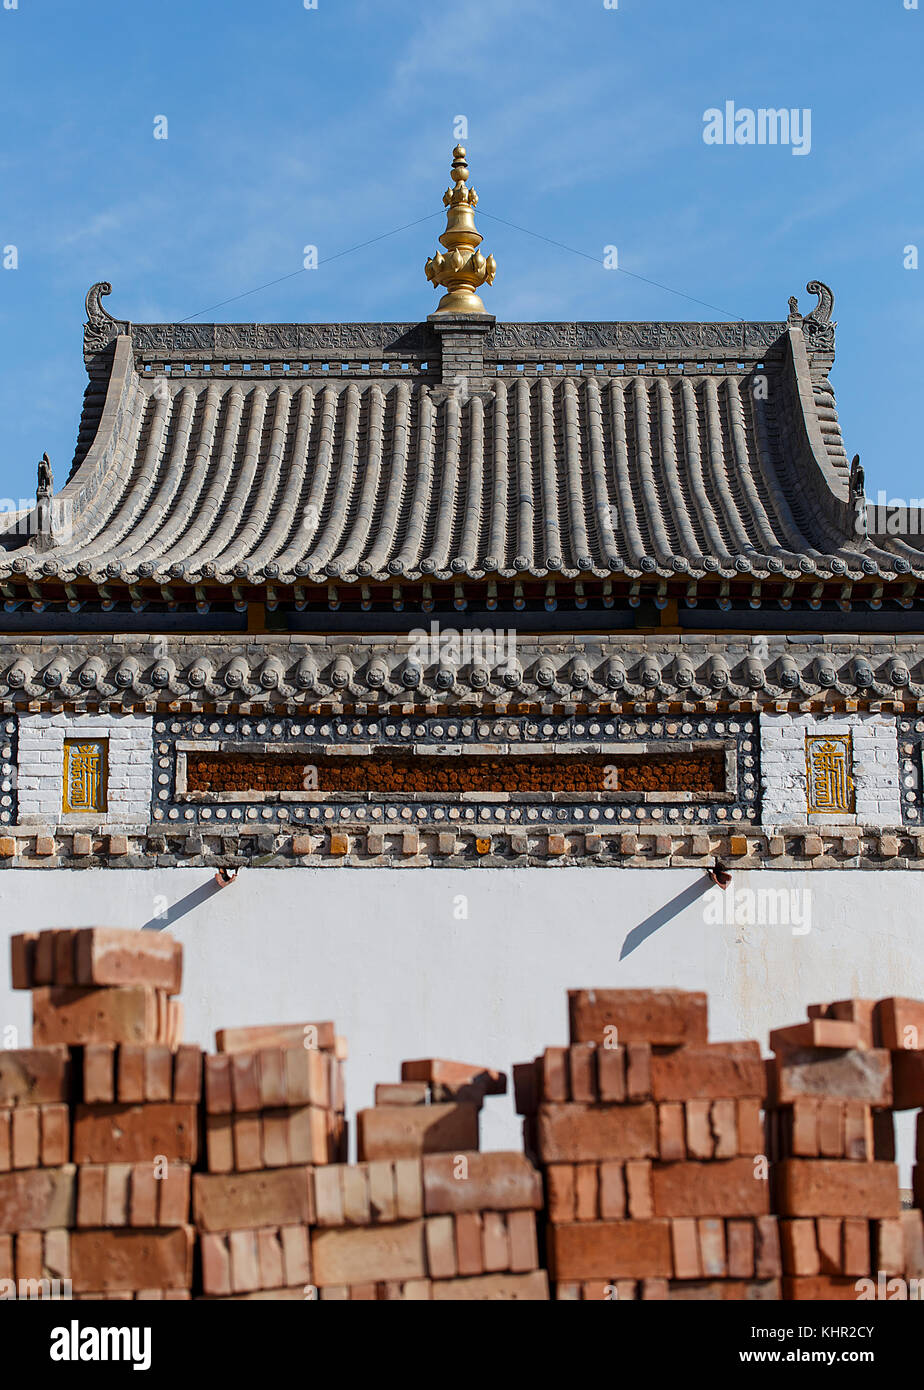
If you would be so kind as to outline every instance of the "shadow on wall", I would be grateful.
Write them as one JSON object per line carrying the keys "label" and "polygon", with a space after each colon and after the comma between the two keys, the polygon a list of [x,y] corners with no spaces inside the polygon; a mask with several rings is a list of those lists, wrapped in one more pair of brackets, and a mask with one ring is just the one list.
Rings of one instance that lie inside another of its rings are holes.
{"label": "shadow on wall", "polygon": [[628,933],[623,943],[620,953],[620,961],[628,956],[652,934],[672,920],[706,893],[711,890],[714,885],[708,876],[704,875],[686,888],[652,914]]}
{"label": "shadow on wall", "polygon": [[162,911],[143,924],[141,930],[159,931],[167,929],[191,911],[207,902],[226,885],[217,882],[214,875],[210,875],[207,881],[172,905],[164,905]]}

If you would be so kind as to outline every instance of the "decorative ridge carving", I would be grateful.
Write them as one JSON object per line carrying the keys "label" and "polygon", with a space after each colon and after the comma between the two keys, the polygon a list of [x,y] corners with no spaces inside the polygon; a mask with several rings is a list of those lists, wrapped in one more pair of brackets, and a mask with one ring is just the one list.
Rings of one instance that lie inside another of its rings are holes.
{"label": "decorative ridge carving", "polygon": [[836,322],[831,322],[831,316],[834,305],[834,295],[832,290],[822,282],[815,280],[810,280],[806,286],[807,293],[816,295],[818,302],[805,318],[805,322],[811,322],[821,326],[826,326],[830,324],[831,328],[836,327]]}
{"label": "decorative ridge carving", "polygon": [[84,354],[96,352],[108,345],[115,337],[130,330],[130,324],[126,321],[115,320],[101,304],[101,298],[112,293],[111,282],[97,282],[91,286],[87,293],[85,302],[87,318],[84,330]]}

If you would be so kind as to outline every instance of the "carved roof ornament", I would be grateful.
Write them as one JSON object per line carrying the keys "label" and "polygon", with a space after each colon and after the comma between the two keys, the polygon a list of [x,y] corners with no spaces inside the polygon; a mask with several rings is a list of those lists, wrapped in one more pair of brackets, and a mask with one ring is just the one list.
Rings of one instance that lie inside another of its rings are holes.
{"label": "carved roof ornament", "polygon": [[87,317],[84,334],[84,353],[96,351],[108,345],[118,334],[129,332],[130,324],[126,321],[117,321],[102,307],[101,298],[110,294],[113,288],[109,282],[98,282],[90,287],[85,300]]}
{"label": "carved roof ornament", "polygon": [[805,322],[811,322],[820,326],[827,326],[836,327],[836,322],[831,321],[834,304],[834,295],[832,290],[822,282],[814,280],[807,283],[806,287],[807,293],[816,295],[818,302],[805,318]]}
{"label": "carved roof ornament", "polygon": [[438,253],[425,262],[425,274],[433,285],[448,290],[437,306],[436,313],[485,313],[484,304],[475,291],[484,284],[493,284],[497,265],[492,254],[485,258],[478,249],[483,239],[475,228],[474,213],[478,200],[477,192],[466,187],[469,176],[465,147],[459,145],[454,148],[451,175],[454,186],[444,193],[443,201],[447,209],[447,227],[439,240],[449,254]]}

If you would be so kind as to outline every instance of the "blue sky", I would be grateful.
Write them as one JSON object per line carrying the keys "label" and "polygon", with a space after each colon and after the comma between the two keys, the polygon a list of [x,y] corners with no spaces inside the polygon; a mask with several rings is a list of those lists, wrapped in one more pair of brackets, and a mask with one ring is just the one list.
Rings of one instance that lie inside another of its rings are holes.
{"label": "blue sky", "polygon": [[[94,280],[111,280],[110,313],[137,322],[181,319],[300,268],[304,245],[317,244],[321,259],[433,212],[432,220],[205,314],[205,321],[419,320],[436,306],[422,263],[437,247],[456,115],[466,116],[471,174],[485,214],[478,222],[499,269],[485,306],[502,319],[710,319],[723,314],[601,266],[604,246],[617,246],[620,266],[742,318],[783,319],[793,292],[807,311],[806,280],[819,277],[835,289],[839,349],[834,378],[848,452],[862,452],[869,493],[924,494],[918,403],[924,366],[924,270],[904,269],[904,247],[924,244],[924,0],[779,0],[766,5],[715,0],[544,0],[463,0],[440,7],[409,0],[242,0],[15,0],[0,0],[0,248],[15,245],[19,267],[0,270],[0,495],[30,496],[40,453],[49,450],[60,487],[70,466],[85,381],[81,353],[84,294]],[[812,148],[705,145],[703,114],[731,100],[739,107],[809,108]],[[489,219],[489,213],[587,253],[582,258]],[[167,116],[168,139],[154,139],[156,116]]]}

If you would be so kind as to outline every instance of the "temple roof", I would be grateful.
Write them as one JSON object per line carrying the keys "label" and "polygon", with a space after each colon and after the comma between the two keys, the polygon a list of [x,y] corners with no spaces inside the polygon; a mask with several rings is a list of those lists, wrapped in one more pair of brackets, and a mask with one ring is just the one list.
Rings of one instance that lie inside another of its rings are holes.
{"label": "temple roof", "polygon": [[90,378],[75,463],[42,534],[0,533],[0,574],[131,582],[324,584],[557,576],[678,576],[924,575],[924,551],[899,538],[858,535],[850,473],[828,374],[834,356],[829,291],[816,284],[817,311],[776,323],[498,324],[486,313],[438,316],[417,325],[134,325],[112,319],[99,302],[110,286],[95,285],[88,296],[85,355]]}

